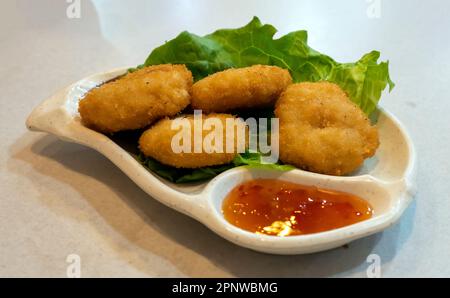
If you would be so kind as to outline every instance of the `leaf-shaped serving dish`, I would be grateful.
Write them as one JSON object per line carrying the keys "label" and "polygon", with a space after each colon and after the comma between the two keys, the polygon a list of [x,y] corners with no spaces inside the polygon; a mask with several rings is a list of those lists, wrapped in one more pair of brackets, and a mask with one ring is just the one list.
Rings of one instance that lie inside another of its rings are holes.
{"label": "leaf-shaped serving dish", "polygon": [[[78,101],[90,89],[125,73],[127,69],[118,69],[88,77],[62,90],[36,107],[27,120],[27,127],[31,130],[51,133],[64,140],[85,145],[99,152],[108,158],[148,194],[162,203],[201,222],[222,237],[239,245],[262,252],[277,254],[297,254],[310,253],[334,248],[380,231],[392,225],[400,216],[411,201],[414,193],[415,163],[415,153],[410,139],[403,127],[394,117],[384,110],[380,110],[378,125],[381,144],[375,156],[365,162],[362,168],[351,176],[341,177],[317,174],[297,169],[285,172],[271,170],[240,167],[230,169],[205,183],[188,185],[171,183],[146,169],[129,153],[107,136],[83,126],[78,111]],[[351,193],[363,198],[372,205],[374,213],[372,218],[349,226],[320,233],[285,237],[270,236],[252,233],[241,229],[227,222],[221,213],[222,201],[232,188],[243,182],[256,178],[280,179],[305,185],[309,185]]]}

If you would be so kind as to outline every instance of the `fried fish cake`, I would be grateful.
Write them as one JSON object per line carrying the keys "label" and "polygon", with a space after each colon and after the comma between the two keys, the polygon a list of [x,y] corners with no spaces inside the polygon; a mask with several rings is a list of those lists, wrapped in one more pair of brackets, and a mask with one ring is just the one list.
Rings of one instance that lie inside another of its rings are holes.
{"label": "fried fish cake", "polygon": [[79,112],[84,123],[88,126],[105,133],[111,133],[125,130],[140,129],[163,117],[175,115],[190,104],[191,91],[193,80],[191,72],[183,65],[172,65],[166,64],[146,67],[126,75],[116,80],[104,84],[89,91],[79,103]]}
{"label": "fried fish cake", "polygon": [[292,78],[288,70],[276,66],[258,65],[254,66],[227,70],[213,74],[193,84],[192,108],[196,109],[200,109],[206,112],[225,112],[239,109],[254,108],[264,108],[273,107],[277,99],[284,89],[292,83]]}
{"label": "fried fish cake", "polygon": [[371,125],[369,120],[356,104],[350,101],[347,95],[338,85],[327,82],[320,82],[314,83],[307,82],[290,85],[281,96],[276,105],[275,115],[280,119],[280,159],[285,163],[294,165],[300,168],[314,172],[335,175],[342,175],[350,173],[362,165],[364,159],[373,156],[379,144],[377,128]]}
{"label": "fried fish cake", "polygon": [[[139,142],[139,147],[143,154],[152,158],[164,164],[179,168],[199,168],[230,163],[240,151],[245,151],[247,142],[246,140],[248,132],[244,121],[228,114],[212,114],[202,117],[198,131],[198,141],[195,140],[194,119],[192,115],[184,117],[179,117],[175,119],[162,119],[141,135]],[[209,137],[217,135],[212,132],[216,131],[223,136],[222,141],[215,142]],[[200,144],[201,152],[195,153],[195,144]],[[227,127],[227,119],[233,120],[233,125]],[[244,139],[238,139],[240,129]],[[230,138],[230,144],[228,148],[226,138]],[[185,140],[182,138],[184,133]]]}

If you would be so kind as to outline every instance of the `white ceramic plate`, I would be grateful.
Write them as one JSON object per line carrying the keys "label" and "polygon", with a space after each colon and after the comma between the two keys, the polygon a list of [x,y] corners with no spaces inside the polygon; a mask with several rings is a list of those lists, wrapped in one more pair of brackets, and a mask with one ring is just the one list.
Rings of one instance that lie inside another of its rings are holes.
{"label": "white ceramic plate", "polygon": [[[393,116],[382,110],[378,122],[381,144],[375,156],[365,162],[364,166],[352,176],[340,177],[317,174],[296,169],[286,172],[239,167],[228,170],[208,182],[192,185],[175,185],[148,171],[141,165],[125,150],[106,136],[83,126],[77,110],[79,100],[88,90],[125,72],[127,69],[119,69],[88,77],[62,90],[35,108],[27,120],[27,127],[31,130],[51,133],[64,140],[85,145],[96,150],[108,158],[146,192],[154,198],[166,205],[196,219],[221,236],[241,246],[263,252],[277,254],[297,254],[310,253],[334,248],[385,229],[397,220],[411,201],[414,193],[415,155],[412,144],[405,130]],[[280,237],[260,235],[245,231],[227,222],[221,212],[222,200],[235,185],[254,178],[273,178],[352,193],[367,200],[374,207],[374,215],[371,219],[338,229],[319,233],[298,236]]]}

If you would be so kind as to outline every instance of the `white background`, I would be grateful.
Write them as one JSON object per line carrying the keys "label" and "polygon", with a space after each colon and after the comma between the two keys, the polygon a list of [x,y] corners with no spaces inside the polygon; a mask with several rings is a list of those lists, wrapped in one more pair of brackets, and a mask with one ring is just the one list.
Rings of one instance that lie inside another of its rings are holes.
{"label": "white background", "polygon": [[[369,18],[367,12],[371,4],[364,0],[342,1],[218,1],[196,0],[163,1],[81,0],[81,19],[69,19],[66,15],[67,2],[63,0],[25,1],[1,0],[0,9],[0,276],[66,276],[66,256],[75,253],[81,257],[82,276],[191,276],[195,277],[258,276],[366,276],[366,257],[373,252],[381,257],[383,277],[450,276],[450,183],[449,179],[450,113],[450,3],[446,1],[404,1],[380,0],[380,18]],[[59,89],[87,75],[121,66],[132,66],[142,63],[151,49],[185,30],[201,34],[209,33],[218,28],[242,26],[251,20],[255,14],[264,22],[274,24],[282,34],[298,29],[308,29],[310,46],[343,62],[355,60],[374,48],[381,51],[383,60],[390,59],[391,75],[397,86],[392,92],[384,94],[381,105],[394,114],[403,122],[413,138],[418,157],[418,194],[399,222],[384,232],[352,243],[347,247],[318,254],[301,256],[274,256],[257,253],[236,246],[220,238],[195,221],[164,206],[149,197],[104,157],[90,149],[61,141],[50,135],[27,132],[24,123],[32,108]]]}

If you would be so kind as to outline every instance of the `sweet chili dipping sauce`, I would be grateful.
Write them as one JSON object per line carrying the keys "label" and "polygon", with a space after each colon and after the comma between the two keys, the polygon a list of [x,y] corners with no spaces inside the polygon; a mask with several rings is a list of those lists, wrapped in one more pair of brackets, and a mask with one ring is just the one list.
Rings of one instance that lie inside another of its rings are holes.
{"label": "sweet chili dipping sauce", "polygon": [[373,211],[371,206],[364,200],[351,194],[330,190],[321,189],[311,186],[307,186],[274,179],[258,179],[249,181],[236,187],[228,194],[223,203],[222,209],[225,219],[232,224],[245,230],[256,233],[277,236],[288,236],[314,233],[343,227],[371,218]]}

